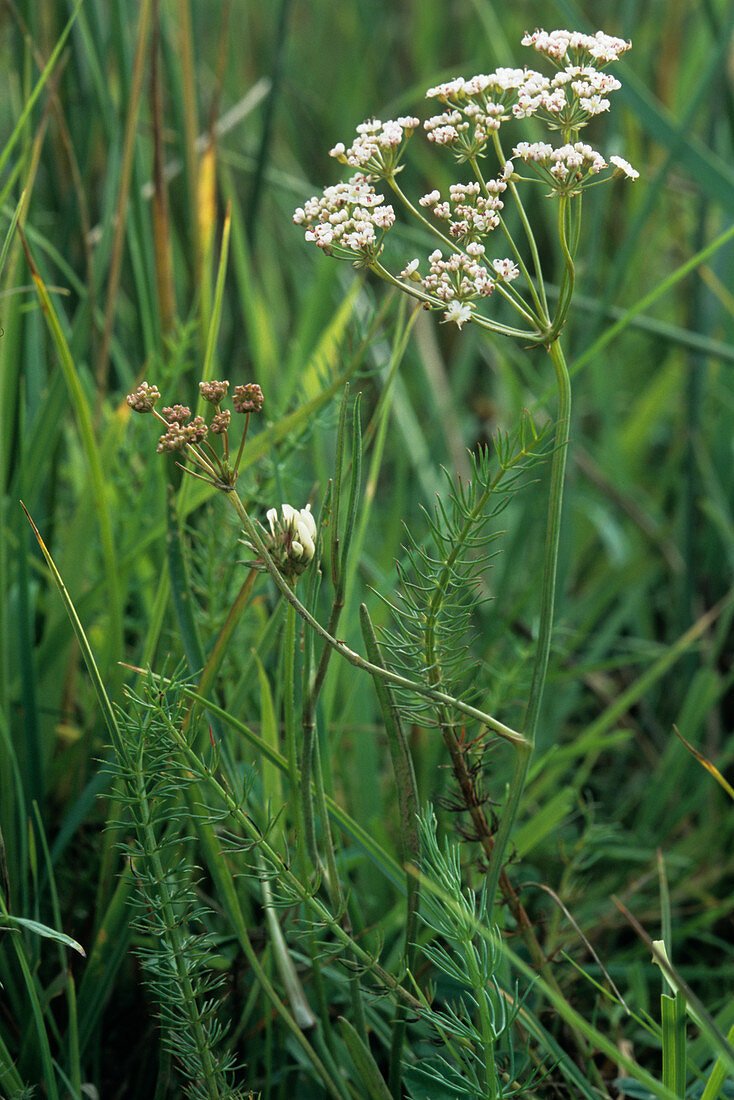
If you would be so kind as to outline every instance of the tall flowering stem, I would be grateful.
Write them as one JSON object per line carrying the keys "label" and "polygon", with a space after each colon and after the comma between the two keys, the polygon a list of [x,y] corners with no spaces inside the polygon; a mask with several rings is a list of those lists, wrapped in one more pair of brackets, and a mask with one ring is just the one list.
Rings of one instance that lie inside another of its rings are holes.
{"label": "tall flowering stem", "polygon": [[[574,257],[579,242],[582,191],[614,178],[637,179],[636,169],[617,155],[608,158],[579,138],[583,127],[610,108],[610,96],[621,87],[618,80],[604,70],[630,49],[630,43],[601,32],[591,35],[564,30],[526,32],[521,43],[538,53],[554,71],[551,76],[526,68],[502,68],[466,79],[459,76],[427,90],[426,97],[438,103],[437,112],[423,123],[427,137],[437,148],[446,147],[469,172],[469,179],[451,185],[445,195],[434,189],[413,202],[398,183],[403,153],[420,120],[408,116],[385,122],[372,118],[360,125],[350,147],[338,142],[330,154],[354,172],[351,178],[306,201],[293,215],[308,239],[330,255],[348,259],[417,299],[427,309],[443,312],[443,323],[466,324],[545,347],[553,364],[558,388],[558,420],[552,460],[538,640],[522,736],[510,738],[517,756],[509,797],[491,852],[488,879],[490,905],[494,904],[505,854],[523,792],[532,755],[548,669],[554,614],[558,551],[571,405],[570,381],[560,341],[575,287]],[[520,192],[526,186],[540,186],[557,205],[557,221],[562,271],[559,296],[554,313],[549,310],[545,288],[544,266]],[[380,191],[388,189],[439,245],[428,256],[428,270],[417,257],[395,273],[385,256],[385,239],[397,216]],[[506,156],[498,132],[514,120],[533,117],[547,126],[550,140],[516,143]],[[442,725],[465,802],[471,812],[475,792],[469,779],[462,785],[463,751],[448,723]],[[518,314],[521,328],[487,312],[492,295]],[[519,216],[521,238],[516,242],[502,213],[507,198]],[[492,259],[491,234],[499,226],[510,255]],[[488,153],[494,153],[500,169],[494,179],[482,167]],[[437,664],[429,686],[436,702],[442,686]]]}
{"label": "tall flowering stem", "polygon": [[570,432],[571,400],[571,382],[560,339],[556,338],[548,347],[556,376],[558,391],[558,420],[550,473],[550,489],[546,529],[539,629],[531,687],[523,725],[524,743],[516,745],[515,765],[507,804],[496,836],[488,873],[488,902],[490,913],[496,899],[497,888],[505,854],[517,814],[534,748],[538,722],[546,681],[551,645],[554,619],[558,557],[567,456]]}

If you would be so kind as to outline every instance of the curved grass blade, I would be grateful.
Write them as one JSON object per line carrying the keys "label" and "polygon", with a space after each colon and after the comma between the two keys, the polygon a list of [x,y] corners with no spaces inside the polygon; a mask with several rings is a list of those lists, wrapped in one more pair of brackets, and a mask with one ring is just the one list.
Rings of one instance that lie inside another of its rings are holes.
{"label": "curved grass blade", "polygon": [[359,1073],[361,1081],[370,1100],[392,1100],[393,1095],[388,1089],[371,1052],[349,1021],[343,1017],[339,1017],[338,1023],[342,1038]]}
{"label": "curved grass blade", "polygon": [[115,715],[97,666],[91,648],[68,591],[44,542],[29,512],[21,500],[20,503],[37,540],[54,582],[65,606],[91,679],[100,708],[113,744],[117,749],[121,744],[120,735]]}
{"label": "curved grass blade", "polygon": [[711,762],[682,736],[674,724],[673,729],[676,735],[686,748],[705,769],[709,772],[732,799],[734,799],[734,788]]}
{"label": "curved grass blade", "polygon": [[72,949],[85,958],[86,953],[83,947],[73,938],[42,923],[25,918],[17,917],[10,914],[1,914],[0,919],[0,928],[10,929],[21,928],[43,938],[49,939]]}
{"label": "curved grass blade", "polygon": [[[102,466],[100,452],[95,439],[90,409],[67,341],[45,285],[36,266],[22,230],[18,227],[35,288],[58,356],[78,425],[81,441],[88,467],[95,512],[98,518],[101,545],[104,562],[113,652],[123,652],[122,603],[118,564],[114,544],[108,498],[108,487]],[[44,556],[48,553],[43,545]]]}

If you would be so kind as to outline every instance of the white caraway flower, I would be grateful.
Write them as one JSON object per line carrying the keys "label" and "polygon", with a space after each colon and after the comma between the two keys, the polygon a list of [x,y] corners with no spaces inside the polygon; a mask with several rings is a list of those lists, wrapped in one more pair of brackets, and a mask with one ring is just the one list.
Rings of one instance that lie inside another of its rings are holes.
{"label": "white caraway flower", "polygon": [[557,64],[561,64],[568,61],[580,65],[591,62],[604,66],[619,59],[631,47],[631,43],[622,39],[607,35],[601,31],[596,32],[593,36],[566,30],[558,30],[547,32],[541,29],[530,34],[526,33],[521,41],[523,45],[530,46]]}
{"label": "white caraway flower", "polygon": [[515,262],[507,258],[503,259],[493,259],[492,264],[493,268],[498,278],[505,282],[509,282],[515,279],[519,276],[519,268]]}
{"label": "white caraway flower", "polygon": [[411,116],[403,116],[393,120],[389,120],[384,123],[377,119],[370,119],[357,126],[357,136],[350,147],[346,148],[343,142],[337,143],[330,151],[330,155],[342,162],[378,178],[389,178],[399,170],[399,161],[406,142],[418,125],[420,120]]}
{"label": "white caraway flower", "polygon": [[610,164],[614,165],[616,170],[614,175],[622,176],[634,180],[639,178],[639,172],[631,166],[631,164],[623,158],[616,156],[610,156],[609,159]]}
{"label": "white caraway flower", "polygon": [[461,329],[463,324],[471,320],[472,314],[471,307],[466,303],[454,300],[449,303],[447,308],[444,313],[444,323],[453,322]]}
{"label": "white caraway flower", "polygon": [[385,234],[396,220],[392,205],[384,205],[384,196],[376,192],[368,177],[358,172],[350,180],[325,188],[321,196],[314,196],[294,212],[293,222],[305,228],[305,239],[337,257],[351,259],[361,264],[370,264],[381,254]]}

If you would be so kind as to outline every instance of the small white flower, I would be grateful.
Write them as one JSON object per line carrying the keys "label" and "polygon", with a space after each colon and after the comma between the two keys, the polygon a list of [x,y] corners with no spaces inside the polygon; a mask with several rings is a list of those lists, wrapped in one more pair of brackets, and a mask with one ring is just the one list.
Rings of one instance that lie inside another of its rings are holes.
{"label": "small white flower", "polygon": [[299,515],[299,523],[303,525],[311,539],[315,542],[317,534],[317,530],[315,521],[311,511],[311,506],[309,502],[305,508],[300,510]]}
{"label": "small white flower", "polygon": [[416,258],[409,262],[406,266],[400,273],[400,278],[410,279],[418,269],[419,264],[419,260]]}
{"label": "small white flower", "polygon": [[471,321],[472,312],[469,305],[454,299],[449,303],[444,315],[444,323],[451,322],[455,322],[460,329],[465,322]]}
{"label": "small white flower", "polygon": [[[263,528],[259,525],[268,552],[279,569],[293,580],[303,572],[315,556],[317,537],[316,524],[309,505],[299,510],[288,504],[281,504],[280,515],[276,508],[269,509],[266,514],[269,530]],[[261,560],[246,563],[256,568],[264,568]],[[254,545],[245,539],[243,543],[251,551],[256,552]]]}
{"label": "small white flower", "polygon": [[639,178],[639,172],[635,169],[623,158],[616,156],[610,156],[609,161],[619,171],[615,171],[615,175],[622,175],[633,180]]}

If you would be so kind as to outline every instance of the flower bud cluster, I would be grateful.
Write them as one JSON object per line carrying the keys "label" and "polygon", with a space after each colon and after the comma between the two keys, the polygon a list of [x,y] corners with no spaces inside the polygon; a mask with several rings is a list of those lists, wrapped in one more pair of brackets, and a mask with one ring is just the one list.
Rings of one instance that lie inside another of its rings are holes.
{"label": "flower bud cluster", "polygon": [[250,383],[245,385],[239,385],[235,387],[233,395],[233,404],[235,411],[240,414],[254,412],[258,412],[262,410],[264,399],[261,387],[255,383]]}
{"label": "flower bud cluster", "polygon": [[399,163],[406,142],[420,122],[418,118],[406,116],[384,122],[377,119],[368,120],[357,126],[357,137],[348,149],[341,141],[330,150],[330,155],[341,162],[377,178],[389,178],[400,170]]}
{"label": "flower bud cluster", "polygon": [[218,410],[215,414],[212,419],[210,426],[212,433],[217,435],[226,433],[229,427],[231,420],[231,414],[230,410]]}
{"label": "flower bud cluster", "polygon": [[435,190],[423,196],[419,201],[420,205],[429,209],[437,219],[447,221],[450,236],[462,242],[474,241],[492,231],[500,222],[499,212],[503,207],[503,202],[499,196],[507,188],[505,179],[489,180],[485,187],[486,195],[477,181],[449,186],[449,201],[442,201],[439,190]]}
{"label": "flower bud cluster", "polygon": [[[287,504],[282,504],[280,514],[275,507],[266,512],[269,529],[261,528],[266,548],[281,572],[294,578],[302,574],[314,558],[317,538],[317,531],[310,504],[299,510]],[[248,540],[242,540],[245,546],[257,553],[256,548]],[[262,568],[262,562],[248,563]]]}
{"label": "flower bud cluster", "polygon": [[151,386],[145,380],[135,390],[128,394],[126,400],[129,407],[134,411],[141,413],[147,413],[152,412],[155,405],[161,396],[160,392],[156,386]]}
{"label": "flower bud cluster", "polygon": [[314,196],[295,211],[293,218],[294,224],[306,226],[305,239],[313,242],[330,254],[355,260],[360,263],[371,263],[381,254],[385,233],[396,221],[392,205],[383,205],[385,196],[377,194],[365,174],[357,173],[346,183],[342,182],[326,188],[320,197]]}
{"label": "flower bud cluster", "polygon": [[229,388],[229,381],[225,380],[221,381],[214,380],[203,382],[199,383],[200,394],[203,400],[218,407]]}
{"label": "flower bud cluster", "polygon": [[[136,412],[151,412],[166,429],[159,439],[157,447],[158,454],[185,451],[188,458],[201,470],[196,476],[203,477],[217,487],[228,489],[234,487],[247,433],[247,420],[245,425],[236,459],[231,464],[228,433],[232,416],[231,410],[220,408],[220,403],[228,392],[230,384],[228,380],[212,380],[199,383],[200,396],[215,408],[209,426],[201,415],[191,418],[191,407],[178,404],[164,407],[159,413],[153,408],[160,397],[159,389],[144,382],[127,396],[127,403]],[[236,414],[262,410],[263,396],[260,386],[254,383],[235,386],[232,401]],[[221,454],[217,454],[208,441],[202,449],[198,445],[204,442],[209,431],[214,435],[222,437]]]}
{"label": "flower bud cluster", "polygon": [[[203,417],[197,416],[187,423],[183,423],[180,419],[172,419],[168,428],[164,434],[160,437],[157,448],[158,453],[181,451],[188,445],[200,443],[206,436],[208,429]],[[176,409],[185,408],[177,405]]]}
{"label": "flower bud cluster", "polygon": [[587,144],[580,142],[556,147],[544,142],[521,142],[513,149],[513,156],[531,166],[543,180],[550,183],[554,194],[575,195],[594,182],[593,178],[611,165],[615,169],[614,174],[636,180],[639,174],[624,158],[612,156],[608,164],[602,155]]}
{"label": "flower bud cluster", "polygon": [[164,407],[161,411],[162,415],[169,423],[183,425],[191,416],[191,410],[188,406],[178,405],[171,407]]}

